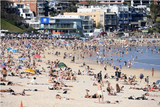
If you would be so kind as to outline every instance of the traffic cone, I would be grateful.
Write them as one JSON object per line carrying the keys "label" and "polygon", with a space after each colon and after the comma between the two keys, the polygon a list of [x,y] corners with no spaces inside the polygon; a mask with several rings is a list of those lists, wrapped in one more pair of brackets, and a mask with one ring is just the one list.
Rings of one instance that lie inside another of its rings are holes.
{"label": "traffic cone", "polygon": [[20,106],[20,107],[24,107],[23,106],[22,100]]}

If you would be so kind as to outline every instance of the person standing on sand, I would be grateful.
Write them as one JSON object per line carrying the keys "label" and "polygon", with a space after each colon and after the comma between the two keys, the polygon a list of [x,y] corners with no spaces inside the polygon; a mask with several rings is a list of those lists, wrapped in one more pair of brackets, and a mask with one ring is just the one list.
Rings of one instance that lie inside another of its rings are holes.
{"label": "person standing on sand", "polygon": [[98,99],[100,104],[100,95],[102,99],[102,102],[104,102],[103,94],[102,89],[102,88],[104,85],[100,82],[102,81],[98,80],[97,89],[98,87]]}
{"label": "person standing on sand", "polygon": [[6,68],[3,68],[2,73],[4,81],[5,80],[7,75],[7,71]]}
{"label": "person standing on sand", "polygon": [[152,78],[154,74],[154,68],[151,69],[152,73]]}

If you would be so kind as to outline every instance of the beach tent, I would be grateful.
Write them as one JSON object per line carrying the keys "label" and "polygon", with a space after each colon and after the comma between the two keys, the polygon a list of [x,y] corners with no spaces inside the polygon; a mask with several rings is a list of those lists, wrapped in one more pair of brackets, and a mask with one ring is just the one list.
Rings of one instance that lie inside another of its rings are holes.
{"label": "beach tent", "polygon": [[26,58],[19,58],[19,60],[24,60]]}
{"label": "beach tent", "polygon": [[41,56],[37,54],[33,56],[36,57],[40,58]]}
{"label": "beach tent", "polygon": [[68,67],[62,62],[60,62],[58,65],[59,69],[60,68]]}
{"label": "beach tent", "polygon": [[26,69],[25,71],[32,73],[37,73],[32,69]]}

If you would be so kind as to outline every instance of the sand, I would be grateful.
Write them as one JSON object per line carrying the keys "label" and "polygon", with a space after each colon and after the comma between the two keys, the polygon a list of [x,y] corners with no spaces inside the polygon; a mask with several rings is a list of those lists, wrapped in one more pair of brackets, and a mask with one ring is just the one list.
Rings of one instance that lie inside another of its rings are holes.
{"label": "sand", "polygon": [[[30,79],[25,79],[27,78],[22,79],[15,77],[7,76],[7,80],[13,81],[15,83],[19,83],[24,85],[26,86],[1,86],[1,89],[5,89],[12,88],[16,93],[20,92],[24,89],[34,89],[36,88],[40,90],[44,90],[44,92],[40,92],[26,91],[26,94],[30,94],[32,96],[19,96],[21,95],[16,96],[10,95],[6,93],[2,93],[4,97],[0,97],[1,99],[1,104],[0,102],[1,107],[19,107],[22,100],[23,104],[23,107],[76,107],[97,107],[97,106],[101,107],[105,106],[109,107],[113,106],[118,107],[129,107],[127,106],[134,107],[154,107],[158,106],[158,102],[160,102],[160,97],[146,97],[150,99],[154,98],[156,100],[154,101],[132,100],[127,99],[122,97],[128,97],[132,95],[139,97],[143,94],[145,93],[145,92],[141,90],[136,90],[130,89],[128,88],[132,85],[124,85],[124,90],[122,93],[118,93],[118,96],[108,96],[106,90],[107,84],[104,84],[103,90],[105,90],[104,95],[104,101],[108,101],[106,100],[113,101],[117,100],[121,102],[118,104],[97,104],[98,99],[87,99],[83,97],[86,93],[85,89],[89,89],[90,90],[89,94],[93,95],[93,94],[97,93],[97,86],[92,86],[93,81],[90,79],[94,77],[93,76],[81,75],[76,75],[78,81],[80,81],[81,82],[74,81],[76,82],[64,80],[64,82],[68,85],[73,85],[73,87],[69,88],[73,91],[67,91],[70,93],[68,94],[57,93],[63,91],[55,90],[48,90],[48,87],[51,87],[52,84],[48,82],[49,77],[48,74],[48,70],[47,73],[42,73],[43,75],[36,76],[37,80],[35,81],[38,83],[44,83],[48,85],[26,85],[32,80]],[[98,73],[101,69],[102,70],[102,74],[108,73],[110,77],[110,75],[114,75],[115,69],[114,71],[112,67],[108,66],[106,72],[104,71],[103,66],[99,65],[96,64],[96,61],[84,59],[85,60],[76,60],[76,63],[71,63],[71,59],[68,58],[64,60],[62,58],[64,51],[70,52],[69,51],[62,49],[56,49],[56,50],[61,52],[61,55],[57,57],[58,56],[52,55],[47,55],[46,53],[46,59],[42,58],[44,61],[51,60],[56,61],[54,60],[59,59],[60,61],[65,63],[68,67],[72,68],[72,70],[77,72],[79,69],[82,71],[85,69],[82,67],[78,67],[84,62],[92,68],[94,68],[94,73]],[[122,73],[126,73],[128,76],[131,75],[136,75],[137,79],[139,85],[136,85],[136,87],[144,87],[146,84],[144,78],[140,84],[139,80],[140,81],[139,77],[140,73],[144,73],[144,77],[149,76],[150,83],[148,84],[151,84],[157,80],[160,79],[160,71],[155,71],[154,77],[151,76],[151,70],[140,69],[132,68],[127,68],[123,67],[122,72]],[[115,88],[117,82],[121,87],[123,85],[123,81],[115,81],[115,79],[106,79],[111,83],[111,87]],[[59,94],[63,97],[74,98],[77,100],[71,100],[67,101],[61,100],[56,99],[54,95]],[[44,63],[39,63],[41,66],[37,67],[41,70],[43,66],[47,71],[47,65]],[[150,92],[150,94],[155,94],[160,95],[160,92]],[[32,79],[35,76],[31,76]]]}

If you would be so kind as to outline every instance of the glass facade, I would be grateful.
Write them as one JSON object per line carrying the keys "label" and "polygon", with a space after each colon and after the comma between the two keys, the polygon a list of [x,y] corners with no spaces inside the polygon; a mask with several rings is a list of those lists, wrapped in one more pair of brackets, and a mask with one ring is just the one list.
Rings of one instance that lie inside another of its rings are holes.
{"label": "glass facade", "polygon": [[67,19],[63,18],[65,19],[58,18],[60,19],[54,18],[50,18],[48,23],[41,23],[40,28],[41,29],[47,29],[51,31],[54,36],[66,35],[71,34],[76,34],[78,29],[79,30],[82,32],[82,20],[80,19]]}

